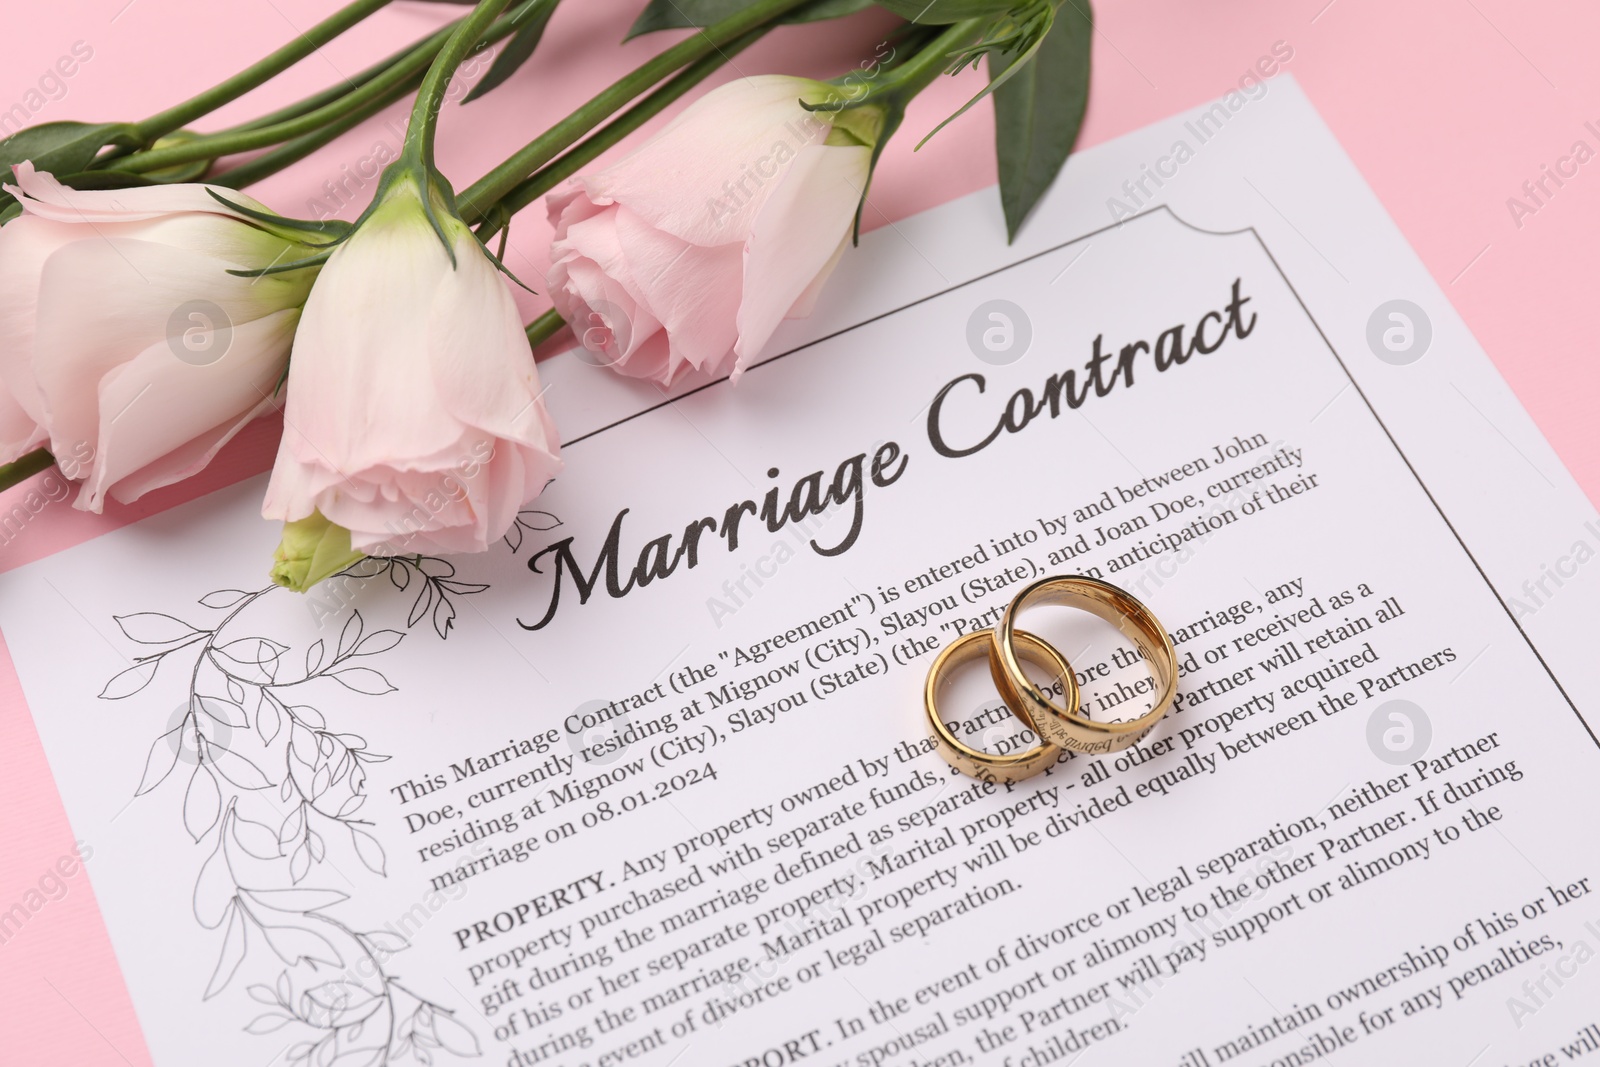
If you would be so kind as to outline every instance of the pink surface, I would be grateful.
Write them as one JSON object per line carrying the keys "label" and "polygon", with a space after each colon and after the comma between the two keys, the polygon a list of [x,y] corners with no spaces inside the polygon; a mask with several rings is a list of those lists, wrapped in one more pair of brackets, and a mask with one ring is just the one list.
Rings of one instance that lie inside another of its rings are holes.
{"label": "pink surface", "polygon": [[[1600,32],[1600,7],[1505,0],[1221,0],[1100,0],[1092,98],[1083,144],[1098,143],[1226,91],[1280,40],[1295,50],[1288,65],[1445,291],[1591,498],[1600,501],[1600,436],[1589,410],[1600,394],[1600,371],[1581,309],[1591,307],[1596,276],[1591,242],[1600,229],[1600,161],[1591,161],[1518,225],[1506,202],[1580,140],[1600,148],[1600,78],[1589,51]],[[6,1063],[96,1065],[150,1062],[85,873],[77,868],[50,897],[35,891],[75,844],[5,648],[0,643],[0,807],[7,827],[0,855],[0,917],[19,903],[30,913],[20,928],[0,923],[0,1025]],[[60,0],[9,11],[0,44],[0,115],[18,103],[38,122],[60,119],[139,119],[226,76],[335,9],[334,0],[232,0],[223,6],[183,0]],[[538,58],[506,87],[443,121],[442,168],[462,185],[663,43],[661,38],[614,44],[642,0],[582,0],[559,8]],[[978,86],[970,77],[925,93],[880,167],[866,221],[877,226],[994,182],[988,109],[976,109],[913,156],[917,136]],[[0,551],[0,570],[40,557],[269,467],[278,427],[254,426],[200,478],[98,518],[52,502]],[[329,84],[459,12],[461,8],[401,1],[209,124],[233,121]],[[363,163],[397,147],[404,113],[398,108],[252,191],[282,212],[311,215],[341,180],[358,201]],[[726,76],[771,71],[833,76],[870,54],[887,22],[871,13],[842,23],[780,31],[738,57]],[[536,210],[515,226],[507,263],[538,289],[549,230]],[[94,51],[53,99],[29,91],[80,40]],[[21,488],[0,496],[0,513],[20,501]],[[547,305],[526,296],[529,317]]]}

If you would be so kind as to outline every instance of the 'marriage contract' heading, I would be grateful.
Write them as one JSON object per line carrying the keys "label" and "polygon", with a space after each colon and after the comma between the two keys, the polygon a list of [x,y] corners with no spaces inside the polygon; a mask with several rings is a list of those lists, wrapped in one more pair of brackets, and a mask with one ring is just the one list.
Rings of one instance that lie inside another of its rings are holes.
{"label": "'marriage contract' heading", "polygon": [[[568,584],[583,605],[600,589],[614,599],[699,564],[703,545],[719,539],[728,553],[739,549],[741,530],[756,522],[768,534],[848,506],[852,522],[847,531],[831,545],[812,538],[808,546],[821,557],[839,556],[855,544],[863,526],[866,492],[891,486],[904,475],[910,458],[897,442],[887,440],[870,455],[861,452],[840,462],[832,473],[819,469],[796,480],[786,492],[775,484],[759,500],[741,499],[720,513],[690,520],[680,534],[667,533],[645,540],[628,568],[624,546],[624,522],[631,509],[623,508],[616,515],[588,565],[579,563],[575,534],[554,542],[528,558],[529,571],[542,575],[553,560],[549,598],[543,614],[534,621],[517,619],[522,628],[539,631],[554,619]],[[1136,386],[1136,368],[1145,361],[1159,374],[1187,364],[1195,355],[1213,355],[1231,339],[1247,339],[1256,327],[1257,314],[1243,310],[1251,298],[1242,293],[1241,278],[1232,282],[1229,299],[1221,308],[1205,312],[1191,327],[1182,323],[1162,330],[1153,342],[1137,340],[1124,345],[1113,355],[1100,334],[1093,339],[1092,353],[1083,366],[1050,375],[1037,392],[1025,387],[1012,394],[985,435],[953,442],[946,422],[955,406],[982,403],[987,381],[980,373],[963,374],[942,386],[929,406],[926,426],[930,445],[938,455],[954,459],[978,453],[1006,433],[1019,433],[1045,414],[1053,419],[1090,401]],[[772,467],[766,475],[775,480],[781,472]]]}

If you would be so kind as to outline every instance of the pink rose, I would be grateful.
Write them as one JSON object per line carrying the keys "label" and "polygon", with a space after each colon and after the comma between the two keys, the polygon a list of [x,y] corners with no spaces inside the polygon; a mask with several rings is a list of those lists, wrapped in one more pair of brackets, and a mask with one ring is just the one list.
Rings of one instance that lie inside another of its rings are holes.
{"label": "pink rose", "polygon": [[[254,279],[226,273],[298,260],[308,249],[225,208],[200,185],[169,185],[111,191],[75,191],[24,162],[15,168],[16,186],[6,186],[26,212],[0,229],[0,460],[6,463],[46,441],[66,476],[84,483],[74,506],[98,513],[107,493],[124,502],[198,472],[244,424],[270,409],[314,270],[300,270]],[[238,202],[266,211],[250,199],[222,190]]]}
{"label": "pink rose", "polygon": [[575,178],[570,188],[547,198],[555,233],[549,281],[551,300],[584,345],[624,374],[669,385],[690,369],[739,376],[784,318],[807,315],[847,242],[867,182],[880,115],[869,108],[840,114],[806,111],[799,100],[824,101],[835,89],[808,79],[771,75],[740,79],[707,93],[633,154],[598,173]]}
{"label": "pink rose", "polygon": [[306,304],[290,360],[283,436],[263,507],[263,516],[295,524],[317,513],[350,533],[349,547],[365,555],[483,551],[509,529],[520,507],[537,495],[560,468],[558,436],[545,410],[532,352],[508,286],[467,226],[441,201],[432,208],[455,259],[429,223],[417,182],[405,176],[392,184],[359,227],[332,254]]}

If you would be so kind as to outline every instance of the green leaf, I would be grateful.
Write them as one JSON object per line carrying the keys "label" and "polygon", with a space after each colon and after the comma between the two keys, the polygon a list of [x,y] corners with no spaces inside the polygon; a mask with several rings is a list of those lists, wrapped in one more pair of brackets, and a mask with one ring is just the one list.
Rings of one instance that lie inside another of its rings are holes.
{"label": "green leaf", "polygon": [[876,0],[878,5],[909,21],[924,25],[941,25],[955,23],[969,18],[1001,15],[1017,5],[1018,0]]}
{"label": "green leaf", "polygon": [[1024,67],[1014,71],[995,53],[989,56],[991,82],[999,82],[994,93],[997,159],[1002,203],[1009,240],[1014,240],[1025,218],[1052,183],[1074,147],[1084,116],[1089,89],[1092,19],[1088,0],[1067,0],[1057,11],[1052,27],[1031,59],[1023,58]]}
{"label": "green leaf", "polygon": [[[86,170],[102,149],[109,145],[131,146],[136,143],[136,128],[126,123],[90,124],[62,120],[25,128],[0,142],[0,176],[9,181],[14,165],[30,160],[38,170],[56,174],[75,174]],[[9,194],[0,194],[0,211],[15,201]]]}
{"label": "green leaf", "polygon": [[986,86],[952,114],[943,120],[919,141],[914,150],[918,150],[935,135],[1028,66],[1029,62],[1040,49],[1055,18],[1055,7],[1049,2],[1037,2],[1030,5],[1017,8],[992,24],[979,41],[955,53],[947,74],[957,74],[968,65],[976,66],[979,57],[988,56],[1005,65],[991,69],[991,78]]}
{"label": "green leaf", "polygon": [[90,124],[71,121],[61,121],[27,127],[0,142],[0,164],[8,169],[18,163],[31,160],[38,169],[52,172],[73,172],[85,170],[103,148],[112,144],[128,146],[135,144],[136,128],[126,123]]}
{"label": "green leaf", "polygon": [[[750,5],[754,0],[649,0],[647,6],[627,32],[624,40],[660,30],[704,27],[735,14]],[[788,13],[779,19],[779,23],[800,23],[826,20],[852,14],[873,6],[872,0],[815,0]]]}
{"label": "green leaf", "polygon": [[556,0],[540,0],[540,2],[525,5],[514,19],[518,26],[508,43],[496,58],[485,76],[463,99],[462,104],[471,102],[498,87],[532,56],[556,7]]}

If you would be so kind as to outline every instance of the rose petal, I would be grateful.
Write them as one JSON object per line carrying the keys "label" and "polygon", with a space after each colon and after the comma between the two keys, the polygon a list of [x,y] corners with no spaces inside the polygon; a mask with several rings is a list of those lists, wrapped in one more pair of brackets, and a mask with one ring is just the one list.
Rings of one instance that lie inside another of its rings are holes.
{"label": "rose petal", "polygon": [[213,362],[196,365],[175,357],[164,339],[108,373],[100,384],[97,453],[75,506],[98,513],[108,490],[121,502],[131,502],[151,490],[196,474],[250,420],[276,407],[275,389],[282,373],[300,311],[288,309],[232,328],[225,352]]}
{"label": "rose petal", "polygon": [[549,425],[539,401],[542,392],[536,367],[518,309],[506,281],[491,264],[474,238],[467,236],[456,244],[457,269],[436,288],[428,321],[427,348],[438,401],[460,422],[499,437],[543,446]]}
{"label": "rose petal", "polygon": [[643,300],[667,332],[674,361],[701,370],[714,372],[726,361],[737,338],[736,321],[743,288],[740,278],[742,255],[739,245],[698,247],[650,226],[625,206],[616,212],[616,232],[632,286],[643,294]]}
{"label": "rose petal", "polygon": [[[125,473],[137,470],[175,446],[174,437],[201,435],[227,417],[217,404],[236,404],[231,413],[238,416],[260,403],[259,381],[269,379],[267,393],[281,370],[283,352],[276,353],[277,369],[267,372],[252,363],[186,361],[181,353],[188,330],[204,330],[219,311],[237,336],[252,322],[294,306],[305,283],[284,277],[249,279],[228,276],[219,262],[178,249],[124,237],[73,242],[50,255],[42,272],[32,360],[53,446],[57,456],[93,456],[96,464],[112,462]],[[226,401],[185,404],[171,408],[145,399],[136,413],[130,407],[144,389],[172,380],[155,373],[155,367],[180,376],[238,387],[226,392]],[[166,446],[154,452],[139,447],[128,462],[109,457],[100,433],[115,423],[121,441],[160,440]],[[119,378],[132,392],[116,391],[105,409],[101,389],[111,375],[131,360],[142,368]],[[245,367],[244,381],[232,382],[222,368]]]}
{"label": "rose petal", "polygon": [[738,312],[737,360],[733,373],[736,380],[789,311],[837,261],[841,243],[847,236],[867,177],[870,148],[821,146],[805,149],[756,222],[744,252],[744,297]]}
{"label": "rose petal", "polygon": [[453,271],[446,251],[421,217],[414,226],[365,226],[333,253],[306,303],[290,362],[283,445],[295,460],[349,472],[389,463],[404,467],[408,458],[436,454],[460,438],[465,425],[440,408],[429,368],[427,317],[438,288]]}
{"label": "rose petal", "polygon": [[690,243],[707,246],[738,241],[749,228],[787,169],[805,146],[820,146],[832,129],[824,115],[802,109],[799,98],[827,90],[815,82],[779,74],[744,78],[712,90],[631,155],[594,175],[580,178],[589,198],[599,204],[622,203],[652,225]]}

